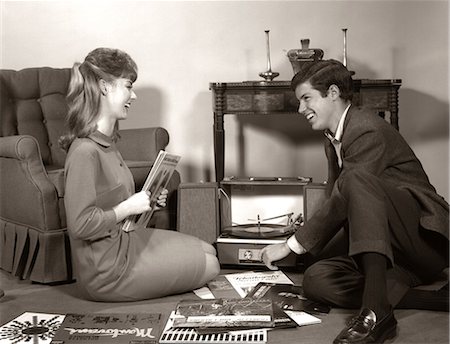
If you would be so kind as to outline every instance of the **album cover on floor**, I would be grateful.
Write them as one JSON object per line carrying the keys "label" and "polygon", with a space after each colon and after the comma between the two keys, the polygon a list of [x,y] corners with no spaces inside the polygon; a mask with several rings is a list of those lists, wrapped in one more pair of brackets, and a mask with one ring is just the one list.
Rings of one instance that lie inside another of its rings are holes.
{"label": "album cover on floor", "polygon": [[173,325],[175,319],[182,316],[175,314],[175,311],[172,311],[160,338],[160,344],[184,344],[188,343],[193,344],[222,344],[226,343],[243,344],[262,344],[267,343],[267,329],[257,329],[242,331],[229,331],[221,333],[205,334],[198,333],[196,329],[192,328],[174,328]]}
{"label": "album cover on floor", "polygon": [[30,312],[26,312],[0,327],[0,344],[21,344],[25,343],[30,344],[46,344],[50,343],[54,335],[59,328],[65,316],[65,315],[60,314],[38,313]]}
{"label": "album cover on floor", "polygon": [[326,314],[330,312],[331,307],[325,304],[313,301],[306,298],[303,293],[303,289],[301,285],[284,284],[260,282],[251,290],[247,297],[258,299],[268,299],[272,300],[274,304],[284,310],[297,311],[302,311],[314,314]]}
{"label": "album cover on floor", "polygon": [[193,328],[202,333],[211,332],[224,329],[228,331],[240,329],[263,328],[267,328],[274,327],[274,321],[272,301],[263,299],[215,299],[211,300],[183,300],[179,302],[176,308],[176,315],[180,316],[175,318],[173,328]]}
{"label": "album cover on floor", "polygon": [[131,343],[136,344],[157,344],[162,328],[160,313],[137,313],[133,314],[121,313],[100,313],[96,314],[67,314],[57,332],[56,332],[51,344],[97,343],[112,344],[127,344]]}
{"label": "album cover on floor", "polygon": [[227,274],[225,276],[241,297],[246,297],[251,290],[259,283],[262,282],[282,284],[294,284],[284,272],[280,270],[274,271],[252,271],[239,273]]}

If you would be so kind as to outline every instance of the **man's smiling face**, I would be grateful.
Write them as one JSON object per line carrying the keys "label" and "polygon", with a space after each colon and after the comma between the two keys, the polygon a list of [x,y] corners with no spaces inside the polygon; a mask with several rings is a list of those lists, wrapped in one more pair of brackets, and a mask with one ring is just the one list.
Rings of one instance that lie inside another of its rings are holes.
{"label": "man's smiling face", "polygon": [[295,94],[300,103],[298,111],[301,114],[306,118],[311,125],[313,130],[335,130],[335,122],[333,116],[335,109],[334,107],[332,93],[330,88],[324,98],[318,90],[315,90],[308,81],[297,86],[295,90]]}

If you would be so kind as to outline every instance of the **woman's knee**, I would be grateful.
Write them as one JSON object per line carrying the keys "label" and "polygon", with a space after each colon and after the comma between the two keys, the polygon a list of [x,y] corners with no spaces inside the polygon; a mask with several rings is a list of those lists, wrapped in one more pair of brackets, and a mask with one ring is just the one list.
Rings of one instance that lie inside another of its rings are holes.
{"label": "woman's knee", "polygon": [[213,245],[201,240],[200,243],[205,256],[205,269],[203,275],[201,279],[201,284],[205,283],[216,277],[220,272],[220,265],[217,256],[216,250]]}
{"label": "woman's knee", "polygon": [[204,273],[201,279],[202,284],[203,284],[211,280],[217,276],[220,272],[220,265],[218,260],[215,254],[205,253],[205,260],[206,260]]}
{"label": "woman's knee", "polygon": [[203,251],[206,253],[216,256],[217,254],[216,250],[213,245],[210,244],[204,241],[201,241],[201,246]]}

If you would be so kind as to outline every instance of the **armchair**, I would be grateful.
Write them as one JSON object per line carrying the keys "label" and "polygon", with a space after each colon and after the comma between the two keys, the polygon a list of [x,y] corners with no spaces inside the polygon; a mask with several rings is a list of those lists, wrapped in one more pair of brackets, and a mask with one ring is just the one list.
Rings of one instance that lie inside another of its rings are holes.
{"label": "armchair", "polygon": [[[66,154],[58,145],[58,140],[65,130],[65,118],[67,111],[66,94],[70,76],[70,68],[58,69],[44,67],[40,68],[29,68],[18,71],[0,69],[0,268],[22,279],[29,279],[36,282],[45,283],[68,281],[72,279],[71,255],[66,225],[66,219],[64,207],[64,163]],[[118,147],[134,176],[137,191],[141,188],[148,172],[159,151],[165,148],[169,142],[169,134],[163,127],[122,130]],[[176,191],[181,177],[176,171],[169,184],[169,203],[167,209],[156,212],[152,224],[161,228],[176,229]]]}

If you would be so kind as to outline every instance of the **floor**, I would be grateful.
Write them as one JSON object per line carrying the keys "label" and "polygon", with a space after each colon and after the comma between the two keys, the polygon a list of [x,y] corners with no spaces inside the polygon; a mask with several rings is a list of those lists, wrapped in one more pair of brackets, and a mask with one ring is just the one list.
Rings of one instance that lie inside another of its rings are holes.
{"label": "floor", "polygon": [[[161,312],[166,319],[171,310],[175,307],[178,301],[184,298],[195,298],[194,293],[189,293],[151,300],[136,302],[104,303],[87,301],[80,298],[75,283],[56,285],[42,285],[18,280],[0,269],[0,288],[5,291],[5,296],[0,299],[0,325],[3,325],[24,312],[38,312],[64,314],[69,312],[74,313],[80,312],[85,313],[115,312],[119,313],[132,312]],[[398,336],[388,343],[402,344],[411,343],[449,343],[449,313],[412,310],[396,310],[395,315],[399,325]],[[281,329],[269,332],[268,343],[277,344],[301,343],[312,344],[331,343],[339,331],[343,328],[348,317],[352,315],[354,311],[341,309],[332,309],[330,313],[322,317],[322,323],[290,329]],[[296,283],[301,283],[302,274],[287,271],[286,274]]]}

